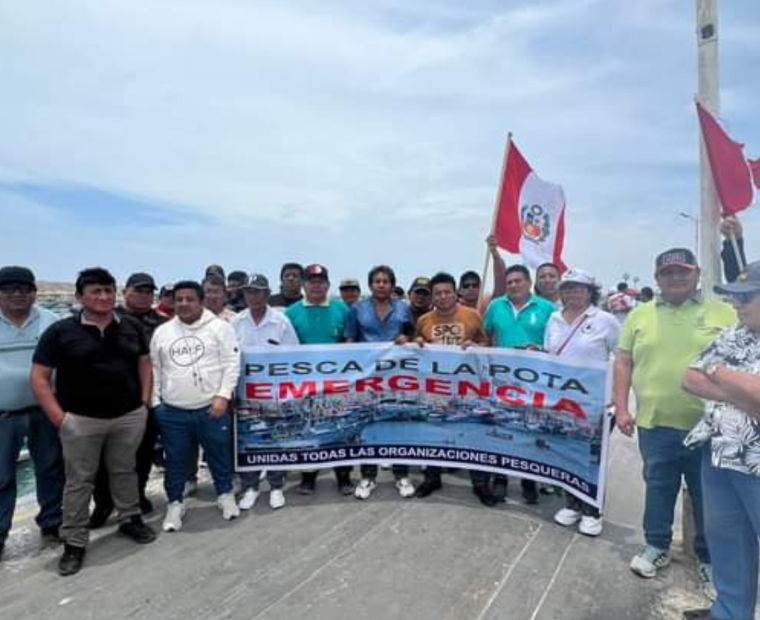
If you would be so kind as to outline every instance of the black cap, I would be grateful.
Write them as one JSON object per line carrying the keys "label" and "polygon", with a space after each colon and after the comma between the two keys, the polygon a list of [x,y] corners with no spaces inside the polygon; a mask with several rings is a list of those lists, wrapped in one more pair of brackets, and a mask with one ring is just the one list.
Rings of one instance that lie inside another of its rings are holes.
{"label": "black cap", "polygon": [[304,272],[304,276],[306,280],[317,278],[322,278],[329,282],[329,277],[327,268],[321,265],[317,264],[312,264],[305,267]]}
{"label": "black cap", "polygon": [[154,291],[157,287],[152,276],[146,273],[140,272],[131,274],[126,282],[126,288],[151,287]]}
{"label": "black cap", "polygon": [[248,282],[249,276],[244,271],[236,270],[229,273],[227,277],[227,281],[228,283],[232,281],[242,283],[240,284],[244,285]]}
{"label": "black cap", "polygon": [[174,287],[174,283],[167,283],[161,287],[159,293],[159,297],[162,297],[173,294]]}
{"label": "black cap", "polygon": [[423,290],[431,293],[431,279],[428,277],[423,277],[421,276],[414,279],[409,289],[409,293],[419,290]]}
{"label": "black cap", "polygon": [[752,293],[760,291],[760,261],[756,261],[747,265],[745,270],[737,278],[735,282],[723,285],[718,285],[714,287],[714,291],[718,294],[723,295],[727,295],[747,293]]}
{"label": "black cap", "polygon": [[262,274],[253,273],[246,277],[247,281],[248,282],[241,287],[245,290],[251,289],[256,290],[270,290],[270,286],[267,277]]}
{"label": "black cap", "polygon": [[675,265],[692,269],[697,269],[697,261],[695,256],[691,250],[684,248],[674,248],[666,251],[657,256],[655,274],[657,274],[664,268]]}
{"label": "black cap", "polygon": [[35,281],[35,277],[32,271],[26,267],[18,266],[5,266],[0,269],[0,285],[11,284],[24,284],[32,286],[36,286]]}

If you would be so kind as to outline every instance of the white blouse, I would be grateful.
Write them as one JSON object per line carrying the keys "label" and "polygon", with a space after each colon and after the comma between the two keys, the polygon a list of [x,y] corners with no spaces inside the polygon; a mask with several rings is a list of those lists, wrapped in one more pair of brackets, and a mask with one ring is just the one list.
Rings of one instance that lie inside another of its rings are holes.
{"label": "white blouse", "polygon": [[616,350],[621,327],[619,322],[610,314],[594,306],[590,306],[585,313],[576,318],[573,322],[567,323],[562,314],[561,310],[554,312],[547,323],[544,340],[544,350],[550,354],[559,355],[564,358],[582,361],[598,361],[605,362],[609,360],[611,354]]}

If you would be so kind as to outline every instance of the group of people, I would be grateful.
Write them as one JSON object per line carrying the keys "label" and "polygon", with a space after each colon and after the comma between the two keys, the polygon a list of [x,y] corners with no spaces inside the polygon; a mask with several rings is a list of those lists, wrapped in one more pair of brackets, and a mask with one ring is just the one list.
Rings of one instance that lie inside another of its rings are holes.
{"label": "group of people", "polygon": [[[367,275],[368,294],[362,298],[361,282],[351,278],[339,282],[340,298],[330,297],[330,273],[325,265],[286,263],[280,271],[280,291],[274,293],[264,273],[225,272],[218,264],[209,267],[201,280],[183,280],[162,288],[155,308],[156,283],[149,273],[134,273],[127,279],[119,306],[115,278],[103,267],[81,270],[74,285],[80,310],[63,320],[35,304],[36,281],[28,267],[0,267],[0,553],[9,531],[16,498],[15,462],[25,436],[34,462],[40,510],[36,520],[44,536],[63,539],[59,574],[72,575],[82,568],[90,529],[104,524],[116,509],[120,532],[139,543],[151,543],[157,535],[142,517],[154,509],[145,491],[160,436],[167,507],[162,526],[166,532],[181,530],[201,446],[212,478],[222,516],[229,521],[256,504],[261,483],[259,473],[242,473],[236,498],[232,448],[233,404],[240,372],[241,348],[354,342],[380,342],[501,347],[541,351],[574,361],[614,361],[614,409],[616,426],[627,436],[637,430],[646,488],[644,519],[645,545],[630,563],[640,577],[652,577],[668,564],[675,503],[684,477],[694,502],[695,548],[702,580],[709,591],[713,578],[718,595],[712,609],[688,617],[744,620],[755,606],[758,562],[760,442],[760,263],[753,263],[733,282],[716,290],[732,304],[699,295],[699,270],[693,253],[680,247],[665,251],[654,262],[660,296],[627,312],[623,323],[599,307],[601,290],[593,275],[581,269],[562,270],[547,262],[534,275],[520,263],[506,267],[491,239],[496,277],[490,303],[484,303],[479,274],[469,271],[457,280],[447,273],[415,278],[401,301],[393,268],[374,266]],[[568,494],[554,521],[591,537],[602,533],[602,517],[595,508]],[[377,465],[363,464],[356,482],[350,466],[334,468],[338,492],[366,501],[377,488]],[[441,469],[427,466],[421,482],[414,485],[407,465],[391,464],[400,497],[425,497],[442,488]],[[472,491],[484,505],[494,506],[507,495],[507,477],[471,471]],[[267,470],[271,509],[285,506],[285,473]],[[317,471],[302,472],[296,492],[307,495],[315,493]],[[528,504],[539,501],[538,484],[522,479],[522,496]],[[630,391],[636,396],[636,415],[629,410]]]}

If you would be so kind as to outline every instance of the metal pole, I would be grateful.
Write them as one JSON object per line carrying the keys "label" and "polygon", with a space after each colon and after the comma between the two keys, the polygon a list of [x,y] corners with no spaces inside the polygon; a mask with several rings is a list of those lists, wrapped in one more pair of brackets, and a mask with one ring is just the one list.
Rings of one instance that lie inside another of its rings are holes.
{"label": "metal pole", "polygon": [[[720,208],[705,148],[700,136],[700,232],[699,236],[701,251],[699,257],[702,273],[702,290],[704,294],[712,295],[713,286],[721,281],[720,248],[719,228],[720,222]],[[719,116],[718,28],[718,15],[717,0],[696,0],[698,61],[698,97],[707,110],[715,116]]]}

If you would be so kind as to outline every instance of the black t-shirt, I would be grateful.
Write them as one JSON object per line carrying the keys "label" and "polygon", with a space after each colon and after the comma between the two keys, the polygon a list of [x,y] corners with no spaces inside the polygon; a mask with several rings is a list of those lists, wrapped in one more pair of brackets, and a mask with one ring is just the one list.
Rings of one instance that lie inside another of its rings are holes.
{"label": "black t-shirt", "polygon": [[127,315],[138,320],[144,329],[149,342],[155,330],[161,325],[169,320],[167,317],[159,313],[153,309],[143,313],[136,313],[128,310],[122,306],[117,306],[114,312],[120,317]]}
{"label": "black t-shirt", "polygon": [[303,295],[301,293],[296,297],[286,297],[281,294],[283,293],[277,293],[279,294],[272,295],[269,300],[269,306],[277,308],[278,307],[288,307],[303,299]]}
{"label": "black t-shirt", "polygon": [[108,419],[119,417],[139,407],[143,403],[138,368],[138,358],[149,354],[148,340],[140,322],[128,315],[112,321],[103,332],[97,326],[81,323],[81,313],[54,323],[41,335],[32,362],[55,369],[55,389],[57,398],[64,411],[95,418]]}

